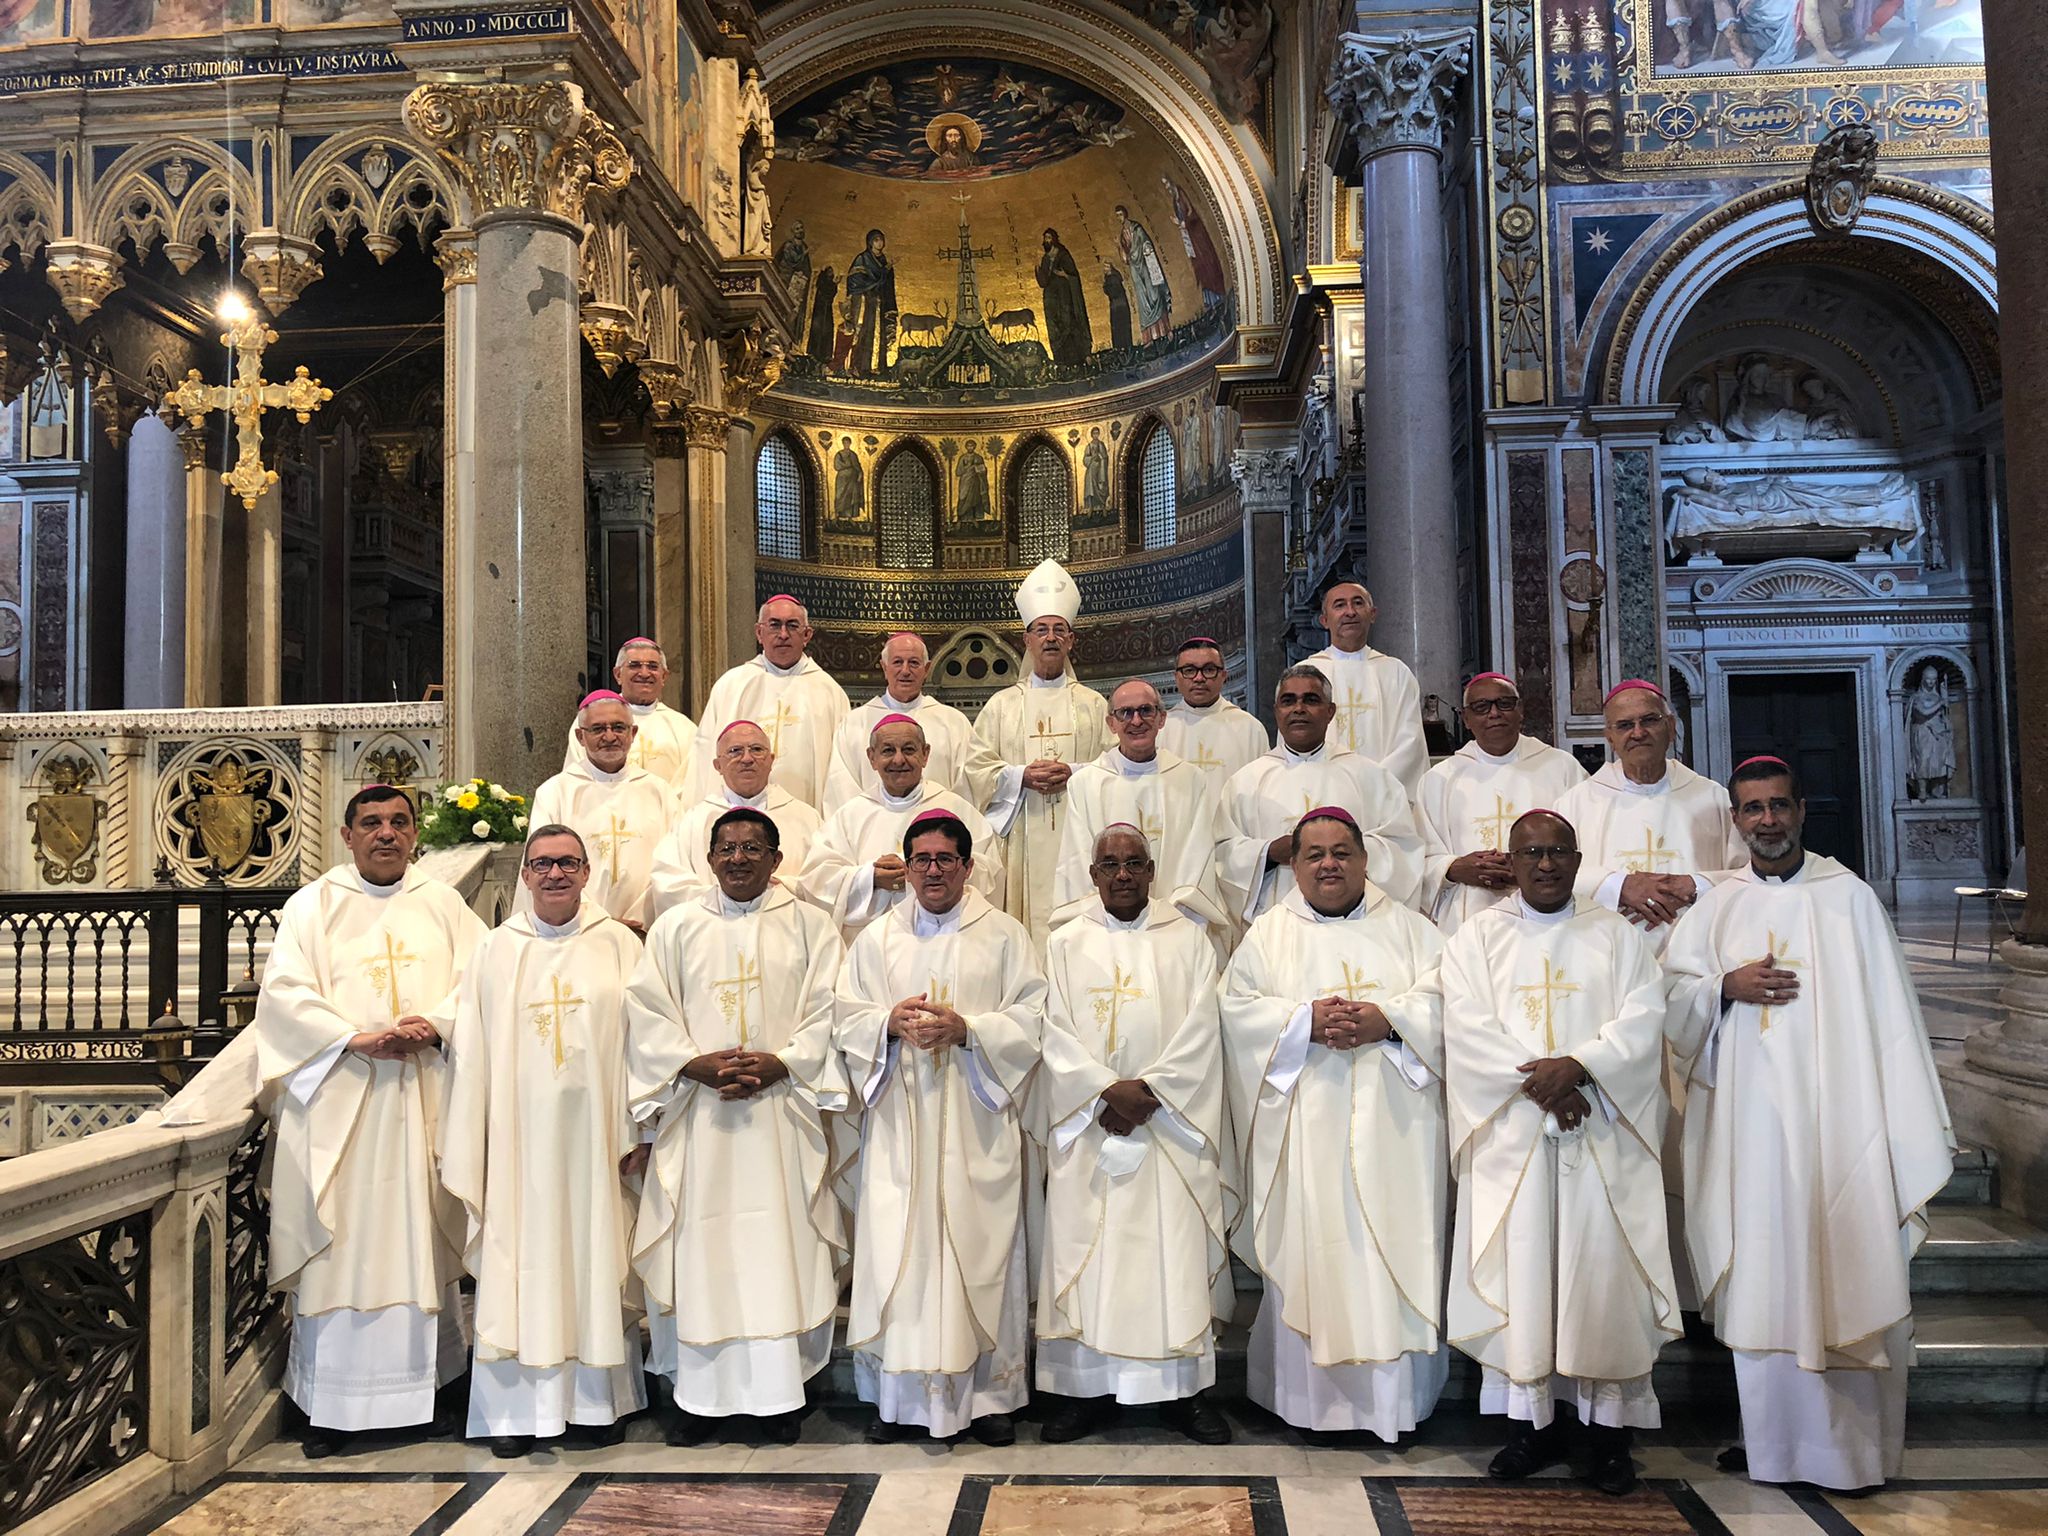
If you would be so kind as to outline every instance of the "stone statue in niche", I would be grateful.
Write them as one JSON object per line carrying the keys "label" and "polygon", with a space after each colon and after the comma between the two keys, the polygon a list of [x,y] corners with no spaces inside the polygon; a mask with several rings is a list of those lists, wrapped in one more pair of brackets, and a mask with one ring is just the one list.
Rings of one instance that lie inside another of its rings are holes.
{"label": "stone statue in niche", "polygon": [[1318,374],[1311,379],[1304,407],[1300,437],[1298,461],[1303,481],[1312,487],[1320,481],[1334,478],[1337,471],[1333,438],[1332,405],[1333,381],[1328,374]]}
{"label": "stone statue in niche", "polygon": [[1672,553],[1710,551],[1718,539],[1731,535],[1842,530],[1859,535],[1868,551],[1901,544],[1921,532],[1916,493],[1902,475],[1893,472],[1870,484],[1808,483],[1775,473],[1734,482],[1708,467],[1685,469],[1681,485],[1673,494],[1667,526],[1667,545]]}
{"label": "stone statue in niche", "polygon": [[773,224],[766,178],[770,152],[756,140],[749,140],[743,170],[744,187],[741,214],[741,254],[751,256],[767,256],[771,254]]}
{"label": "stone statue in niche", "polygon": [[1906,701],[1907,771],[1909,799],[1916,800],[1949,799],[1957,764],[1950,713],[1951,697],[1948,681],[1938,664],[1929,661],[1921,668],[1917,685]]}
{"label": "stone statue in niche", "polygon": [[1681,388],[1678,413],[1663,434],[1663,441],[1676,445],[1724,443],[1730,439],[1715,414],[1710,381],[1703,377],[1694,377]]}
{"label": "stone statue in niche", "polygon": [[1800,384],[1801,405],[1787,404],[1770,361],[1760,356],[1750,356],[1740,364],[1737,391],[1721,423],[1730,439],[1745,442],[1793,442],[1850,438],[1857,435],[1850,406],[1837,389],[1817,375],[1810,375]]}

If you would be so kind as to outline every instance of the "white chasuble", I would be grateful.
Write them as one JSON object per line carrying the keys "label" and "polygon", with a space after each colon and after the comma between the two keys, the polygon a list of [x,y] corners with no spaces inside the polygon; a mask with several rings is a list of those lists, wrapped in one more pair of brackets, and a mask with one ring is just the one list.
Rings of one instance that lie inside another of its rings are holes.
{"label": "white chasuble", "polygon": [[1041,954],[1050,929],[1063,822],[1068,814],[1065,792],[1046,795],[1022,785],[1022,768],[1042,759],[1078,764],[1097,758],[1111,743],[1106,724],[1108,705],[1102,695],[1076,682],[1070,672],[1050,685],[1034,678],[1002,690],[987,701],[976,718],[969,776],[995,785],[986,804],[987,820],[1005,840],[1006,892],[1001,907],[1024,924]]}
{"label": "white chasuble", "polygon": [[[1481,1409],[1547,1426],[1557,1400],[1573,1402],[1583,1422],[1653,1429],[1660,1421],[1649,1375],[1663,1343],[1682,1332],[1666,1231],[1664,1189],[1658,1161],[1664,1112],[1662,974],[1646,941],[1616,914],[1586,903],[1552,914],[1537,913],[1517,897],[1468,921],[1447,944],[1442,967],[1447,1107],[1458,1197],[1446,1326],[1450,1341],[1485,1367]],[[1580,1089],[1592,1112],[1569,1132],[1523,1092],[1525,1062],[1568,1054],[1593,1080]]]}
{"label": "white chasuble", "polygon": [[[627,704],[636,732],[627,760],[629,766],[665,781],[678,795],[684,791],[694,752],[696,727],[688,716],[658,701],[648,705]],[[563,765],[564,771],[588,766],[588,755],[574,732],[573,721]]]}
{"label": "white chasuble", "polygon": [[[1898,1474],[1911,1317],[1909,1261],[1926,1234],[1925,1207],[1951,1177],[1954,1140],[1917,997],[1902,949],[1874,892],[1839,863],[1810,852],[1790,880],[1765,879],[1746,869],[1707,892],[1679,922],[1667,955],[1672,1047],[1687,1071],[1688,1108],[1684,1137],[1688,1243],[1706,1306],[1719,1338],[1734,1352],[1752,1477],[1854,1489]],[[1796,999],[1765,1006],[1720,1001],[1724,975],[1767,954],[1800,978]]]}
{"label": "white chasuble", "polygon": [[[616,920],[644,925],[652,919],[651,888],[655,856],[676,815],[677,801],[670,781],[629,765],[618,774],[608,774],[586,763],[551,777],[535,791],[529,813],[529,830],[556,823],[572,827],[582,838],[591,868],[584,896]],[[530,907],[531,897],[521,885],[520,911]]]}
{"label": "white chasuble", "polygon": [[1411,804],[1418,798],[1422,777],[1431,763],[1423,735],[1420,690],[1414,672],[1403,662],[1368,645],[1353,653],[1329,646],[1306,659],[1331,679],[1336,716],[1330,730],[1330,744],[1366,757],[1391,773],[1400,783]]}
{"label": "white chasuble", "polygon": [[816,810],[771,782],[759,797],[738,797],[720,782],[712,793],[677,814],[669,831],[657,847],[650,873],[650,909],[655,916],[703,891],[717,888],[709,860],[709,833],[714,824],[726,811],[744,806],[764,812],[775,825],[782,857],[775,879],[793,890],[823,821]]}
{"label": "white chasuble", "polygon": [[[1123,1403],[1183,1398],[1214,1384],[1214,1332],[1234,1310],[1227,1235],[1236,1215],[1235,1166],[1227,1128],[1214,951],[1203,929],[1156,899],[1128,924],[1110,917],[1098,899],[1055,932],[1047,947],[1048,1001],[1038,1093],[1049,1115],[1046,1221],[1037,1298],[1037,1384],[1065,1396],[1113,1396]],[[1112,1136],[1099,1124],[1100,1094],[1116,1081],[1144,1080],[1161,1106],[1129,1136]]]}
{"label": "white chasuble", "polygon": [[693,801],[715,793],[721,786],[714,767],[718,735],[733,722],[751,721],[765,733],[774,754],[771,781],[813,808],[822,807],[836,731],[851,709],[842,686],[807,655],[789,670],[776,667],[761,654],[726,671],[715,683],[705,703],[686,798]]}
{"label": "white chasuble", "polygon": [[464,1208],[464,1265],[477,1279],[474,1315],[475,1358],[468,1433],[476,1435],[554,1435],[568,1423],[605,1424],[644,1406],[636,1327],[629,1330],[623,1300],[628,1267],[629,1202],[618,1164],[639,1139],[627,1112],[624,1059],[626,983],[640,957],[640,940],[587,896],[572,923],[556,929],[529,913],[517,914],[478,943],[459,989],[448,1051],[448,1089],[440,1149],[441,1182]]}
{"label": "white chasuble", "polygon": [[[833,990],[843,951],[829,918],[775,883],[758,899],[741,907],[714,886],[665,913],[651,930],[629,992],[627,1064],[633,1113],[656,1124],[656,1139],[633,1239],[634,1266],[645,1285],[653,1347],[649,1368],[672,1378],[676,1404],[704,1416],[781,1414],[803,1408],[804,1382],[828,1362],[838,1291],[835,1272],[848,1247],[841,1211],[833,1194],[825,1115],[847,1105],[847,1083],[831,1038]],[[680,1073],[694,1057],[728,1049],[770,1052],[781,1058],[790,1075],[750,1098],[731,1101]]]}
{"label": "white chasuble", "polygon": [[1141,830],[1155,865],[1154,891],[1192,921],[1210,928],[1213,943],[1224,943],[1230,919],[1216,869],[1216,797],[1207,774],[1164,750],[1145,763],[1132,762],[1113,746],[1092,762],[1079,767],[1069,782],[1054,889],[1053,924],[1061,924],[1097,899],[1089,872],[1097,837],[1110,825],[1124,822]]}
{"label": "white chasuble", "polygon": [[[854,1091],[865,1105],[857,1184],[859,1221],[847,1342],[855,1350],[857,1391],[888,1422],[923,1425],[937,1438],[961,1432],[976,1418],[1017,1409],[1028,1395],[1022,1138],[1017,1107],[1038,1062],[1046,983],[1024,928],[969,889],[951,911],[934,916],[914,902],[894,909],[862,932],[849,951],[838,984],[834,1029]],[[920,994],[953,1007],[968,1023],[969,1044],[928,1051],[887,1037],[887,1016],[898,1001]]]}
{"label": "white chasuble", "polygon": [[[1233,1242],[1266,1280],[1247,1365],[1252,1398],[1301,1428],[1372,1431],[1389,1442],[1427,1417],[1445,1380],[1447,1360],[1441,1349],[1442,1249],[1446,1185],[1439,935],[1419,915],[1369,887],[1358,909],[1324,919],[1295,890],[1253,924],[1226,972],[1221,1006],[1227,1087],[1244,1164],[1245,1212]],[[1401,1039],[1338,1051],[1309,1041],[1312,1003],[1328,996],[1375,1003]]]}
{"label": "white chasuble", "polygon": [[460,1318],[451,1310],[461,1219],[434,1172],[445,1077],[442,1054],[431,1048],[393,1060],[373,1060],[345,1049],[353,1034],[385,1029],[406,1015],[428,1016],[445,1035],[452,1026],[453,991],[485,927],[452,888],[411,869],[391,887],[369,886],[351,865],[341,865],[291,897],[281,914],[254,1020],[258,1079],[275,1094],[270,1283],[291,1296],[293,1328],[284,1386],[318,1426],[348,1430],[406,1425],[431,1418],[433,1388],[461,1371]]}
{"label": "white chasuble", "polygon": [[[1745,866],[1749,856],[1733,826],[1727,789],[1673,760],[1657,785],[1638,785],[1627,779],[1619,762],[1611,762],[1563,794],[1552,807],[1574,826],[1582,859],[1574,894],[1612,909],[1618,904],[1623,878],[1632,872],[1691,876],[1702,894],[1712,883]],[[1670,937],[1671,924],[1647,932],[1660,955]]]}
{"label": "white chasuble", "polygon": [[1247,922],[1276,905],[1294,886],[1289,865],[1268,863],[1268,844],[1291,831],[1308,811],[1329,805],[1344,809],[1356,819],[1367,857],[1367,874],[1372,883],[1402,905],[1413,905],[1421,880],[1422,846],[1405,793],[1390,773],[1365,758],[1328,744],[1311,753],[1298,754],[1281,744],[1234,775],[1225,787],[1218,827],[1218,860],[1223,891],[1236,919]]}
{"label": "white chasuble", "polygon": [[987,791],[977,795],[970,787],[966,770],[972,743],[972,725],[960,711],[924,693],[905,704],[885,693],[850,711],[836,732],[822,810],[826,815],[849,801],[880,790],[880,780],[866,757],[872,735],[882,719],[891,714],[902,714],[916,721],[923,732],[930,753],[923,774],[923,779],[960,795],[980,809]]}
{"label": "white chasuble", "polygon": [[1273,741],[1260,719],[1224,698],[1200,709],[1182,702],[1169,709],[1158,739],[1159,749],[1184,759],[1206,773],[1211,780],[1212,792],[1220,802],[1223,787],[1236,771],[1272,749]]}
{"label": "white chasuble", "polygon": [[903,835],[914,818],[931,810],[945,811],[960,819],[972,838],[971,887],[999,906],[1005,889],[1003,846],[986,821],[962,796],[926,777],[912,792],[899,798],[878,790],[843,804],[826,818],[796,884],[800,894],[830,914],[848,943],[868,924],[897,906],[913,899],[907,887],[893,891],[876,888],[872,864],[883,855],[903,856]]}
{"label": "white chasuble", "polygon": [[1573,755],[1522,735],[1508,754],[1496,759],[1470,740],[1451,757],[1432,766],[1424,776],[1416,811],[1424,846],[1421,905],[1447,938],[1479,912],[1516,899],[1513,887],[1495,890],[1447,881],[1446,872],[1456,859],[1478,851],[1506,852],[1513,821],[1532,810],[1556,808],[1561,797],[1588,777]]}

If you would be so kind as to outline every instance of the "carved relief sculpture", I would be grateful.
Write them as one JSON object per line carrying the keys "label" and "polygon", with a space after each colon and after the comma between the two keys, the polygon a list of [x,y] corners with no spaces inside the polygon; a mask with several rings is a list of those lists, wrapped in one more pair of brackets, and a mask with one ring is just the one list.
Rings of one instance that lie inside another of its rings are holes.
{"label": "carved relief sculpture", "polygon": [[1671,553],[1709,553],[1729,536],[1842,531],[1858,535],[1865,550],[1902,544],[1921,532],[1916,492],[1901,474],[1891,473],[1870,484],[1808,483],[1775,473],[1733,482],[1709,467],[1685,469],[1680,487],[1673,493],[1666,540]]}
{"label": "carved relief sculpture", "polygon": [[1879,144],[1875,131],[1864,123],[1849,123],[1833,129],[1815,149],[1807,178],[1806,194],[1809,216],[1817,231],[1824,234],[1850,233],[1861,215],[1876,172]]}
{"label": "carved relief sculpture", "polygon": [[1950,784],[1956,772],[1956,755],[1949,712],[1951,699],[1948,682],[1937,663],[1929,662],[1921,668],[1917,685],[1906,701],[1907,775],[1910,800],[1948,799],[1950,795]]}
{"label": "carved relief sculpture", "polygon": [[1471,64],[1472,34],[1464,29],[1428,33],[1406,32],[1391,40],[1346,33],[1326,94],[1353,131],[1361,159],[1395,148],[1418,148],[1442,153],[1444,133],[1455,106],[1457,82]]}
{"label": "carved relief sculpture", "polygon": [[42,769],[48,789],[28,806],[25,814],[32,827],[32,840],[41,879],[47,885],[88,884],[96,878],[99,834],[107,813],[107,801],[84,792],[94,775],[94,764],[83,758],[66,755],[49,757]]}

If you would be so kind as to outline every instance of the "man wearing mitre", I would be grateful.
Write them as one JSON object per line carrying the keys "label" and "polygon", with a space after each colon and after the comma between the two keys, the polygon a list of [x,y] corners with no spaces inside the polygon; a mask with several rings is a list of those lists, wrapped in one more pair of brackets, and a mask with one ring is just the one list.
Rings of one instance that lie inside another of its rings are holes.
{"label": "man wearing mitre", "polygon": [[425,1423],[433,1417],[435,1390],[460,1375],[466,1355],[455,1289],[461,1256],[447,1234],[461,1229],[433,1168],[445,1085],[441,1041],[452,1024],[455,987],[486,929],[456,891],[410,866],[418,832],[413,804],[401,788],[370,784],[345,806],[342,837],[351,859],[293,895],[281,913],[254,1021],[257,1081],[275,1093],[275,1158],[271,1184],[270,1279],[288,1298],[292,1326],[283,1386],[308,1419],[307,1454],[331,1455],[341,1433]]}
{"label": "man wearing mitre", "polygon": [[780,864],[779,829],[762,811],[742,806],[723,813],[706,832],[714,886],[694,893],[655,922],[630,990],[626,1063],[634,1112],[656,1135],[633,1244],[635,1270],[644,1282],[652,1344],[650,1369],[670,1379],[675,1410],[666,1435],[672,1445],[700,1445],[734,1414],[766,1419],[773,1439],[794,1444],[806,1405],[805,1383],[829,1361],[838,1289],[835,1272],[848,1247],[840,1208],[830,1189],[825,1115],[848,1103],[844,1069],[831,1041],[833,988],[843,953],[830,919],[773,878]]}
{"label": "man wearing mitre", "polygon": [[448,1092],[438,1149],[443,1187],[462,1205],[464,1264],[477,1279],[468,1436],[489,1438],[494,1456],[516,1457],[574,1424],[590,1444],[616,1443],[619,1419],[646,1407],[638,1326],[623,1308],[631,1214],[622,1174],[640,1139],[627,1112],[624,1052],[626,984],[640,958],[640,939],[587,896],[592,866],[582,837],[566,824],[544,823],[531,830],[520,875],[531,904],[480,940],[459,989],[448,1051]]}
{"label": "man wearing mitre", "polygon": [[1249,922],[1281,902],[1295,887],[1293,830],[1306,810],[1332,804],[1347,812],[1355,824],[1372,884],[1400,905],[1413,905],[1421,877],[1421,845],[1405,791],[1392,775],[1369,759],[1340,747],[1329,733],[1335,713],[1329,681],[1317,667],[1304,663],[1289,667],[1275,684],[1277,745],[1233,775],[1224,787],[1219,820],[1217,858],[1223,890],[1235,921]]}
{"label": "man wearing mitre", "polygon": [[1024,679],[992,696],[977,715],[967,771],[971,782],[993,784],[985,811],[988,822],[1005,841],[1006,897],[1000,905],[1026,926],[1041,953],[1050,930],[1063,821],[1068,814],[1066,790],[1075,765],[1097,758],[1107,746],[1107,700],[1075,679],[1071,666],[1081,594],[1070,574],[1049,558],[1028,574],[1016,595],[1029,671]]}
{"label": "man wearing mitre", "polygon": [[[627,640],[617,651],[613,672],[617,691],[628,707],[636,728],[629,760],[633,766],[667,782],[681,795],[693,758],[696,727],[688,716],[660,701],[670,674],[665,654],[653,640],[643,636]],[[565,771],[587,760],[587,749],[573,730],[563,763]]]}
{"label": "man wearing mitre", "polygon": [[758,609],[755,636],[762,649],[756,656],[727,670],[715,683],[703,707],[686,799],[692,802],[716,791],[715,756],[724,729],[736,720],[752,720],[764,730],[774,755],[773,782],[815,809],[822,809],[835,732],[851,707],[843,688],[806,651],[814,633],[805,607],[788,594],[776,594]]}
{"label": "man wearing mitre", "polygon": [[1506,847],[1517,894],[1467,920],[1446,945],[1442,967],[1447,1106],[1458,1193],[1446,1332],[1482,1368],[1481,1411],[1510,1419],[1510,1438],[1488,1468],[1496,1479],[1522,1479],[1578,1450],[1592,1485],[1616,1497],[1636,1488],[1630,1431],[1661,1423],[1650,1373],[1662,1344],[1681,1333],[1658,1158],[1665,1110],[1662,973],[1646,940],[1616,913],[1572,896],[1578,858],[1572,828],[1553,812],[1530,809],[1513,822]]}
{"label": "man wearing mitre", "polygon": [[1247,1361],[1249,1396],[1314,1439],[1366,1430],[1391,1443],[1431,1413],[1448,1374],[1441,1323],[1445,1189],[1439,937],[1427,921],[1367,881],[1365,846],[1350,811],[1313,807],[1294,827],[1293,890],[1252,925],[1226,972],[1221,1007],[1226,1080],[1244,1164],[1245,1211],[1233,1241],[1266,1281]]}
{"label": "man wearing mitre", "polygon": [[[584,897],[639,935],[651,919],[651,878],[656,851],[667,834],[676,811],[676,793],[668,780],[632,764],[632,746],[638,730],[626,701],[607,689],[588,694],[579,708],[575,736],[584,757],[545,781],[535,790],[529,814],[530,825],[561,824],[573,828],[584,843],[590,863]],[[522,886],[521,906],[533,900],[533,886]]]}
{"label": "man wearing mitre", "polygon": [[909,874],[901,854],[903,834],[913,819],[931,810],[943,810],[966,824],[978,853],[969,886],[997,905],[1003,896],[1003,860],[985,820],[959,794],[925,775],[930,751],[921,721],[906,715],[888,715],[873,727],[866,755],[876,787],[842,804],[826,818],[796,883],[801,895],[831,914],[848,943],[868,924],[909,898]]}
{"label": "man wearing mitre", "polygon": [[834,1029],[853,1090],[865,1108],[857,1183],[859,1221],[847,1334],[859,1397],[876,1409],[873,1439],[944,1438],[969,1430],[985,1445],[1013,1443],[1012,1413],[1026,1402],[1027,1304],[1019,1102],[1038,1061],[1046,985],[1027,932],[969,887],[974,846],[965,824],[943,811],[927,811],[907,828],[902,848],[913,897],[864,929],[849,951],[838,984]]}
{"label": "man wearing mitre", "polygon": [[1588,776],[1574,757],[1523,733],[1523,708],[1517,685],[1503,674],[1488,672],[1473,677],[1464,690],[1463,719],[1472,736],[1452,757],[1432,765],[1424,775],[1416,810],[1424,845],[1422,909],[1448,938],[1480,911],[1514,900],[1515,881],[1505,842],[1515,818],[1535,807],[1548,806]]}
{"label": "man wearing mitre", "polygon": [[1049,1111],[1048,1182],[1037,1300],[1037,1385],[1066,1400],[1044,1424],[1042,1439],[1059,1444],[1088,1435],[1125,1403],[1161,1403],[1169,1423],[1198,1444],[1226,1444],[1229,1426],[1206,1396],[1215,1379],[1215,1333],[1235,1308],[1226,1234],[1235,1215],[1235,1168],[1227,1130],[1213,949],[1203,929],[1152,894],[1156,871],[1146,838],[1134,825],[1111,825],[1097,836],[1089,869],[1097,895],[1048,941],[1049,988],[1038,1095]]}
{"label": "man wearing mitre", "polygon": [[931,753],[924,775],[940,786],[955,791],[978,808],[994,787],[991,778],[971,779],[967,772],[973,727],[964,714],[932,696],[925,688],[932,664],[924,639],[906,630],[888,637],[878,657],[884,681],[884,692],[851,710],[835,733],[833,753],[822,810],[827,813],[875,788],[879,780],[865,755],[874,729],[884,716],[898,714],[914,718],[923,729]]}
{"label": "man wearing mitre", "polygon": [[1729,785],[1734,821],[1750,855],[1747,868],[1708,889],[1677,924],[1667,954],[1670,1041],[1687,1081],[1684,1157],[1688,1245],[1709,1320],[1733,1354],[1744,1442],[1721,1462],[1762,1482],[1805,1482],[1842,1490],[1866,1489],[1899,1474],[1912,1350],[1910,1260],[1927,1233],[1925,1208],[1952,1176],[1954,1139],[1907,958],[1874,892],[1836,860],[1803,849],[1804,805],[1795,774],[1782,760],[1763,756],[1739,765]]}
{"label": "man wearing mitre", "polygon": [[1053,922],[1056,926],[1096,903],[1093,875],[1096,838],[1110,825],[1121,822],[1140,828],[1154,861],[1162,898],[1208,932],[1220,955],[1227,945],[1229,922],[1216,870],[1215,784],[1201,769],[1158,746],[1166,711],[1155,688],[1140,679],[1121,684],[1111,693],[1106,725],[1116,744],[1076,770],[1067,789],[1068,812],[1061,833],[1060,863],[1055,877]]}
{"label": "man wearing mitre", "polygon": [[710,827],[726,811],[744,807],[762,812],[778,827],[780,858],[776,878],[791,889],[822,823],[819,813],[771,780],[775,756],[767,735],[755,722],[743,720],[726,725],[715,744],[714,768],[718,781],[710,793],[678,813],[656,851],[650,877],[652,910],[655,915],[716,884],[707,855]]}

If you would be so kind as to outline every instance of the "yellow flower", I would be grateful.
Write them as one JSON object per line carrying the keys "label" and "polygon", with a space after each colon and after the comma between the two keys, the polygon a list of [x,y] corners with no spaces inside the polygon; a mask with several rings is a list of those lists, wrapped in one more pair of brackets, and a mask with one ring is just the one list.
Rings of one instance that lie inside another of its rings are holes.
{"label": "yellow flower", "polygon": [[515,794],[510,796],[511,803],[518,805],[523,805],[527,804],[526,797]]}
{"label": "yellow flower", "polygon": [[465,811],[476,809],[480,803],[479,795],[473,790],[463,792],[456,802],[457,807]]}

